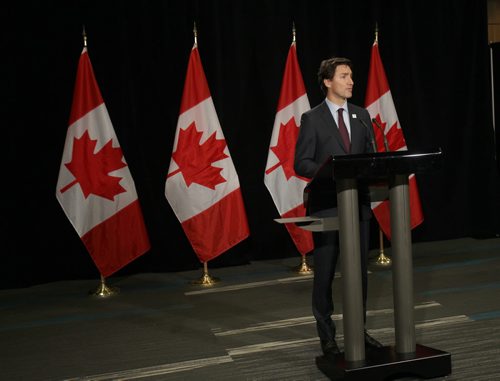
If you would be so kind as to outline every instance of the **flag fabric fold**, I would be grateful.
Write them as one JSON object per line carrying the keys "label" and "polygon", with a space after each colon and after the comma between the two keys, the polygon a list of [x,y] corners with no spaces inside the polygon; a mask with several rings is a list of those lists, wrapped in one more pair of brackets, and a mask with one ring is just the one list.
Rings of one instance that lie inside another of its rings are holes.
{"label": "flag fabric fold", "polygon": [[249,229],[238,177],[229,152],[215,109],[196,44],[191,49],[173,148],[165,186],[165,196],[178,219],[194,251],[201,262],[206,262],[220,255],[249,236]]}
{"label": "flag fabric fold", "polygon": [[[300,126],[301,115],[310,109],[310,107],[297,57],[296,45],[293,41],[288,53],[275,120],[271,137],[264,177],[264,182],[273,199],[280,216],[284,218],[305,216],[306,212],[303,203],[303,191],[309,180],[297,175],[294,170],[294,160],[295,148]],[[299,228],[292,224],[285,224],[287,229],[298,251],[303,255],[313,250],[312,233]]]}
{"label": "flag fabric fold", "polygon": [[[377,119],[387,139],[390,151],[408,150],[406,144],[401,126],[399,122],[389,85],[379,52],[377,40],[372,47],[365,105],[372,119]],[[410,220],[411,230],[422,223],[424,219],[415,175],[413,173],[409,178]],[[389,201],[373,202],[372,209],[381,229],[388,238],[391,239],[390,212]],[[374,129],[378,151],[384,151],[384,141],[382,133],[378,127],[374,125]]]}
{"label": "flag fabric fold", "polygon": [[126,162],[95,78],[87,50],[84,48],[79,59],[71,112],[56,189],[56,197],[68,218],[80,237],[102,276],[109,276],[149,250],[150,244],[133,179]]}

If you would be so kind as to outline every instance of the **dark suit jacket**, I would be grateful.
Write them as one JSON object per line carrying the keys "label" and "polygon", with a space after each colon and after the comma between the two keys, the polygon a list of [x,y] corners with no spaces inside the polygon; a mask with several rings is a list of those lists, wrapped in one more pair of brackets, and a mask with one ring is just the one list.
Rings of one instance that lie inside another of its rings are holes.
{"label": "dark suit jacket", "polygon": [[[317,106],[302,115],[299,135],[296,145],[294,168],[298,175],[309,178],[313,178],[319,169],[330,156],[346,154],[338,128],[325,100]],[[351,135],[351,154],[357,154],[373,152],[371,123],[369,114],[367,110],[358,106],[348,103],[347,107],[350,119]],[[333,178],[333,186],[327,186],[323,184],[314,185],[314,180],[306,190],[310,192],[308,210],[310,214],[318,210],[329,208],[336,206],[336,196]],[[364,219],[370,217],[369,203],[367,187],[360,184],[359,188],[360,211]],[[361,123],[360,118],[364,121],[367,127]]]}

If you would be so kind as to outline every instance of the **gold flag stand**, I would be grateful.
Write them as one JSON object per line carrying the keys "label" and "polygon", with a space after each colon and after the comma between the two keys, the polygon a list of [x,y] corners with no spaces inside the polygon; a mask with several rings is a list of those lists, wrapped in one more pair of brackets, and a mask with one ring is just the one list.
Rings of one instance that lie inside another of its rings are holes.
{"label": "gold flag stand", "polygon": [[196,280],[190,282],[194,285],[211,286],[220,281],[220,279],[213,277],[208,274],[208,269],[207,262],[204,262],[203,273],[202,277]]}
{"label": "gold flag stand", "polygon": [[293,271],[301,275],[307,275],[313,273],[313,269],[312,266],[308,265],[305,253],[304,255],[301,255],[301,264],[293,268]]}
{"label": "gold flag stand", "polygon": [[97,288],[97,289],[93,291],[89,291],[89,294],[95,296],[105,298],[105,297],[109,297],[115,295],[119,293],[119,288],[106,285],[104,275],[103,277],[101,273],[100,283]]}
{"label": "gold flag stand", "polygon": [[379,240],[380,244],[379,255],[374,263],[378,266],[384,267],[388,267],[391,266],[392,261],[390,257],[385,256],[384,250],[383,237],[383,233],[381,229],[379,229]]}

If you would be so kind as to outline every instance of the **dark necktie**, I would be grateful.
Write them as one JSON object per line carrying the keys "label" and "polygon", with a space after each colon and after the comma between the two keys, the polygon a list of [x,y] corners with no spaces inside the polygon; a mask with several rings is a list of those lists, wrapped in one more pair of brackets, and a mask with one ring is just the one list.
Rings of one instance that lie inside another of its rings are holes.
{"label": "dark necktie", "polygon": [[341,135],[345,150],[348,154],[350,151],[350,145],[351,147],[349,135],[343,117],[343,108],[339,108],[338,111],[338,126],[340,134]]}

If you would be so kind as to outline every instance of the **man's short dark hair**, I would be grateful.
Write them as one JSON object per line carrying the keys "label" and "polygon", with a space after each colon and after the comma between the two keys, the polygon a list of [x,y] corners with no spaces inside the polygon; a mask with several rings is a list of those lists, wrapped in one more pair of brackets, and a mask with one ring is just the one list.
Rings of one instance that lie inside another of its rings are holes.
{"label": "man's short dark hair", "polygon": [[321,89],[326,96],[327,92],[327,88],[324,84],[324,79],[332,79],[335,73],[337,66],[343,65],[347,65],[352,71],[352,63],[349,59],[340,57],[332,57],[321,62],[320,67],[318,71],[318,81]]}

